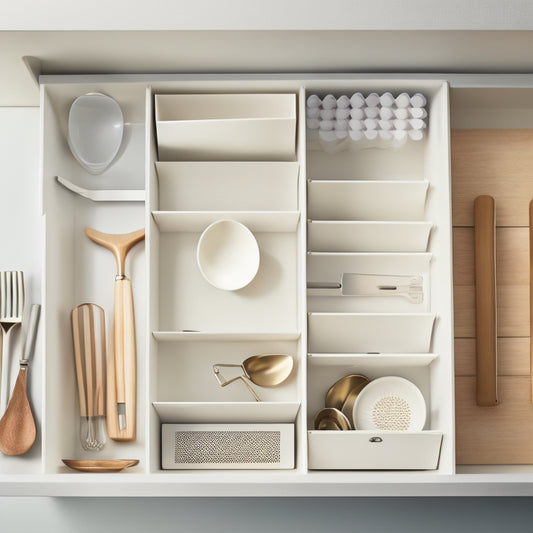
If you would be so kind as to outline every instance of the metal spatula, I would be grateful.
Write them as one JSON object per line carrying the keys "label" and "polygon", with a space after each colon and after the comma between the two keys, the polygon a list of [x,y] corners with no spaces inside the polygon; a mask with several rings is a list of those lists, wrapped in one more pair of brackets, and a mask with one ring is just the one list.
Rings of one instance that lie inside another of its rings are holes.
{"label": "metal spatula", "polygon": [[355,273],[344,273],[341,278],[340,282],[307,282],[307,295],[312,296],[401,296],[406,298],[413,303],[419,304],[423,302],[423,278],[419,275],[379,275]]}

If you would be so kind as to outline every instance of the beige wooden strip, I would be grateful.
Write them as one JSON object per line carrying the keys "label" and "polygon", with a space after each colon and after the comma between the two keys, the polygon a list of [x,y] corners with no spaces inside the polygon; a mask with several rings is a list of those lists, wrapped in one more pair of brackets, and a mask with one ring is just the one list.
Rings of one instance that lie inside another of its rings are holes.
{"label": "beige wooden strip", "polygon": [[[530,333],[529,318],[529,285],[522,286],[499,286],[497,292],[497,337],[529,337]],[[456,286],[454,290],[454,336],[462,338],[475,338],[475,287]]]}
{"label": "beige wooden strip", "polygon": [[453,198],[452,205],[453,226],[473,226],[473,204],[475,197],[485,194],[493,196],[496,201],[496,217],[498,226],[528,226],[529,220],[528,204],[533,197],[533,188],[531,155],[533,143],[533,130],[451,130],[451,143],[452,157],[451,161]]}
{"label": "beige wooden strip", "polygon": [[530,400],[530,377],[510,377],[504,376],[499,378],[498,384],[500,404],[492,407],[480,407],[476,405],[475,388],[475,377],[457,377],[455,381],[456,397],[456,458],[458,464],[533,464],[533,406]]}
{"label": "beige wooden strip", "polygon": [[[529,337],[513,337],[509,338],[497,338],[498,360],[498,376],[529,376],[530,369],[529,352]],[[455,359],[455,372],[456,376],[475,376],[476,371],[475,350],[476,339],[472,338],[457,338],[454,343]]]}

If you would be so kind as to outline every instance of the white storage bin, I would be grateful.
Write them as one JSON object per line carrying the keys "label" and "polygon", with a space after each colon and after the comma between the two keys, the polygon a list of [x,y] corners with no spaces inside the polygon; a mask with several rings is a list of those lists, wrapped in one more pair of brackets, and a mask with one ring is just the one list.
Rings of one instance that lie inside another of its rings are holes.
{"label": "white storage bin", "polygon": [[309,455],[309,470],[432,470],[438,467],[443,432],[435,431],[409,432],[393,431],[383,432],[361,431],[308,431]]}
{"label": "white storage bin", "polygon": [[226,160],[289,161],[295,159],[296,134],[296,94],[159,94],[154,97],[159,159],[163,161],[178,160]]}

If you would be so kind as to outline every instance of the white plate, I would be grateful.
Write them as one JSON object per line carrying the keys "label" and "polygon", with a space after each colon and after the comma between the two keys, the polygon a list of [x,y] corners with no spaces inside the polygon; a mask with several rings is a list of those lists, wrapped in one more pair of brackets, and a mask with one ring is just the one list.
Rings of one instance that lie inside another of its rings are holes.
{"label": "white plate", "polygon": [[68,144],[73,154],[82,167],[92,174],[101,174],[114,160],[122,143],[124,124],[123,114],[119,105],[115,100],[103,94],[97,93],[90,93],[77,97],[71,105],[68,121]]}
{"label": "white plate", "polygon": [[397,376],[386,376],[372,381],[361,391],[355,402],[353,410],[353,417],[355,428],[359,430],[400,431],[421,431],[425,425],[426,415],[426,406],[424,398],[418,387],[408,380]]}

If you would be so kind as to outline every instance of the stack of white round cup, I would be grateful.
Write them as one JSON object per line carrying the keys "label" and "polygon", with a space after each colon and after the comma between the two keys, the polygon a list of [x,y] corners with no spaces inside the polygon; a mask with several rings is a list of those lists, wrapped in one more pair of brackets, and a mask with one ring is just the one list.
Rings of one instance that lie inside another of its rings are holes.
{"label": "stack of white round cup", "polygon": [[418,141],[424,139],[424,131],[427,126],[426,98],[420,93],[416,93],[411,96],[405,92],[395,96],[388,91],[380,95],[374,92],[367,95],[358,92],[349,97],[345,95],[336,98],[329,93],[323,99],[314,94],[308,97],[306,105],[307,131],[309,140],[319,140],[326,150],[330,143],[337,146],[341,143],[357,143],[361,148],[372,146],[388,146],[399,147],[409,140]]}

